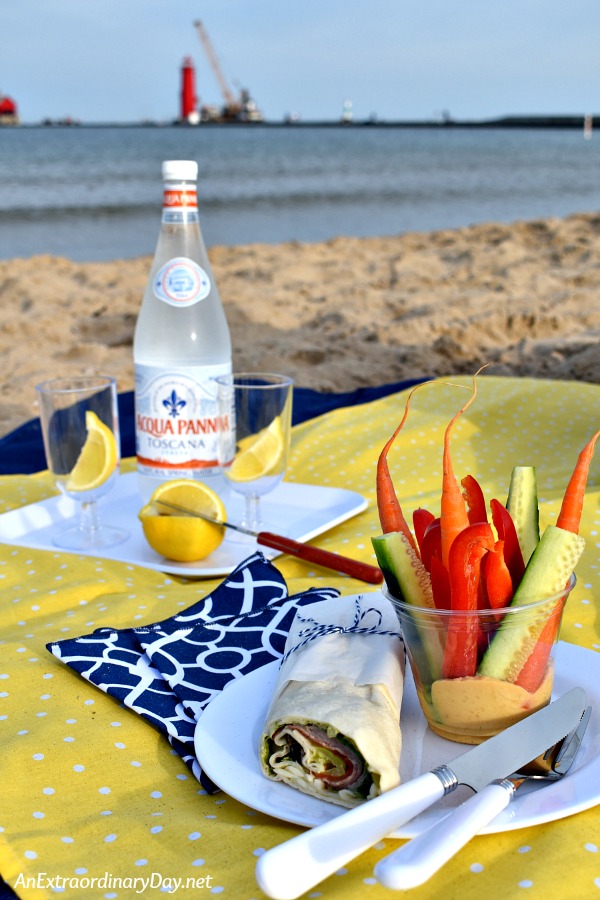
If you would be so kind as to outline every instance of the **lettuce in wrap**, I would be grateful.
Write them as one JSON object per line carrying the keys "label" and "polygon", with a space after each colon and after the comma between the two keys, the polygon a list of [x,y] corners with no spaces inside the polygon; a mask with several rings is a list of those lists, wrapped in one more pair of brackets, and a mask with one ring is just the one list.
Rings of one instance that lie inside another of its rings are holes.
{"label": "lettuce in wrap", "polygon": [[287,640],[285,654],[260,741],[260,764],[265,775],[313,796],[350,807],[398,785],[401,746],[400,713],[404,680],[404,650],[395,613],[389,601],[376,593],[327,600],[298,611]]}

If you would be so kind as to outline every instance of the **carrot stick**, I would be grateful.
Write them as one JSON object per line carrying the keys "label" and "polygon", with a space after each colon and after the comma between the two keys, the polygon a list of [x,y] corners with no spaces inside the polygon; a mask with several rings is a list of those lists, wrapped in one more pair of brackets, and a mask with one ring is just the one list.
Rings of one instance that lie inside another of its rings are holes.
{"label": "carrot stick", "polygon": [[560,626],[564,603],[561,599],[555,607],[545,625],[534,648],[517,677],[514,683],[531,693],[535,692],[540,686],[547,672],[548,660]]}
{"label": "carrot stick", "polygon": [[562,503],[556,525],[562,529],[578,534],[585,492],[589,470],[593,455],[596,441],[600,435],[599,430],[585,446],[579,456],[576,466],[568,484]]}
{"label": "carrot stick", "polygon": [[402,420],[390,438],[383,447],[378,459],[376,475],[376,492],[379,517],[383,533],[401,532],[405,536],[413,550],[418,554],[416,543],[403,513],[392,481],[388,463],[388,453],[406,421],[412,396],[416,390],[428,384],[444,384],[457,387],[464,387],[450,382],[430,382],[417,383],[411,390],[408,395]]}
{"label": "carrot stick", "polygon": [[465,411],[475,399],[477,391],[476,378],[481,368],[473,378],[473,386],[471,396],[459,411],[454,416],[447,427],[444,438],[443,461],[443,477],[440,518],[442,555],[442,563],[448,568],[450,547],[458,534],[470,524],[465,502],[461,489],[453,471],[450,453],[450,433],[455,422]]}
{"label": "carrot stick", "polygon": [[[557,521],[557,527],[578,534],[583,506],[587,481],[596,441],[600,435],[598,430],[588,442],[579,455],[575,468],[567,486]],[[532,692],[540,685],[543,679],[551,649],[560,627],[561,617],[558,611],[563,610],[560,600],[546,624],[533,650],[520,673],[515,683]]]}
{"label": "carrot stick", "polygon": [[377,503],[380,521],[383,533],[400,532],[405,536],[413,550],[418,553],[414,538],[403,514],[392,480],[387,459],[389,451],[398,435],[402,429],[407,418],[411,399],[414,393],[423,384],[419,384],[412,388],[408,395],[402,420],[390,438],[383,447],[378,459],[376,477],[376,489]]}

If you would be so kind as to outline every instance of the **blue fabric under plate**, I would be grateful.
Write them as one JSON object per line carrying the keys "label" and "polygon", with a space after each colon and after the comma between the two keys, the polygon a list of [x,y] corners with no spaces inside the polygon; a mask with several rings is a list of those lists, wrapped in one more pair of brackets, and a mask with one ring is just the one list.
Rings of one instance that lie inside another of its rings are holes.
{"label": "blue fabric under plate", "polygon": [[50,643],[46,647],[52,654],[89,681],[141,716],[164,735],[210,794],[217,789],[202,772],[194,754],[194,732],[197,721],[205,707],[230,681],[282,657],[289,628],[298,608],[325,599],[338,596],[340,591],[332,588],[312,589],[290,597],[283,575],[258,551],[242,563],[208,596],[177,615],[154,624],[126,629],[99,628],[91,634]]}

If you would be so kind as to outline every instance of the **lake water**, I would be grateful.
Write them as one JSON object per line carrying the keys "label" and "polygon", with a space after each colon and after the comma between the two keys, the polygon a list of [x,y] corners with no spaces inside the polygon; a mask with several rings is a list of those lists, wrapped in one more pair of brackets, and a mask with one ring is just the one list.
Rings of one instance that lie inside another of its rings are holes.
{"label": "lake water", "polygon": [[0,129],[0,259],[47,253],[82,261],[128,258],[153,252],[159,226],[162,190],[161,161],[170,158],[196,159],[199,165],[199,199],[203,234],[208,245],[297,240],[311,243],[341,235],[373,236],[570,214],[600,210],[600,134],[587,141],[580,130],[457,128],[202,126],[195,128],[167,127],[30,127]]}

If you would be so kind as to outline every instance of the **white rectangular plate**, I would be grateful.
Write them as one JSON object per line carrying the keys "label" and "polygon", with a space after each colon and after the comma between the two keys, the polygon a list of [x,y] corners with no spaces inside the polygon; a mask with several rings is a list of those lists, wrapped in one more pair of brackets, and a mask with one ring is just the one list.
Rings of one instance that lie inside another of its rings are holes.
{"label": "white rectangular plate", "polygon": [[[129,529],[129,540],[114,547],[95,551],[77,551],[78,555],[86,555],[116,560],[184,577],[210,577],[226,575],[258,548],[254,538],[240,538],[229,531],[220,547],[203,561],[191,563],[178,563],[161,557],[151,549],[145,540],[137,515],[143,504],[138,488],[136,473],[128,473],[119,477],[111,493],[99,501],[99,512],[102,522]],[[284,535],[300,541],[307,541],[363,511],[368,505],[366,499],[356,492],[343,489],[284,482],[262,499],[264,530]],[[60,530],[77,521],[78,503],[61,495],[8,512],[0,515],[0,542],[46,550],[57,550],[52,537]],[[234,523],[240,521],[244,499],[232,493],[226,500],[228,518]],[[281,554],[261,546],[266,557],[273,558]]]}

